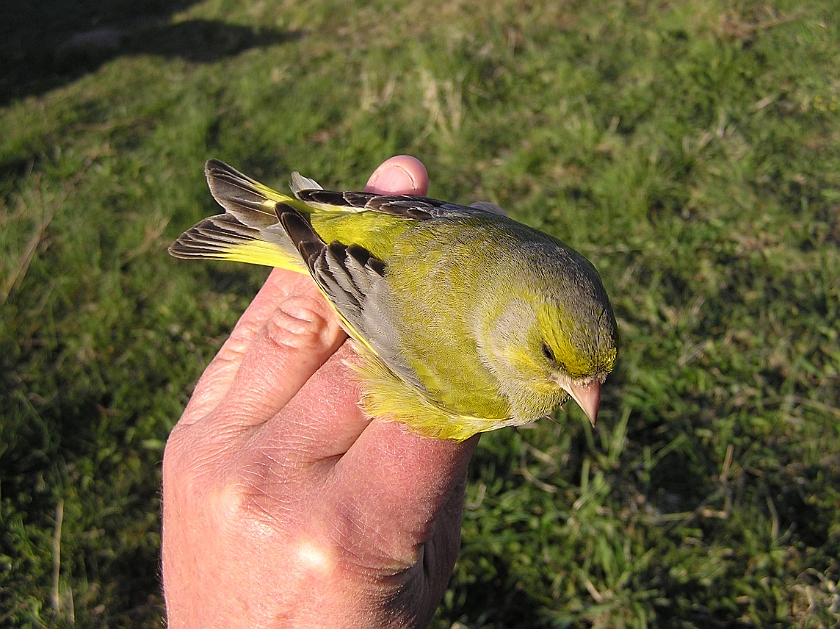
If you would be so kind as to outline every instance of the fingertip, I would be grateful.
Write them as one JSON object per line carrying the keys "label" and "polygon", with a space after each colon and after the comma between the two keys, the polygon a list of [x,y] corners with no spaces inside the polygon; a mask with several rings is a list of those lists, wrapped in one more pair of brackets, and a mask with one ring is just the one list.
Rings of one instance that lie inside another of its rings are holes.
{"label": "fingertip", "polygon": [[385,194],[401,194],[424,195],[428,192],[429,178],[426,169],[422,162],[416,158],[408,155],[398,155],[388,159],[379,166],[371,176],[364,191]]}

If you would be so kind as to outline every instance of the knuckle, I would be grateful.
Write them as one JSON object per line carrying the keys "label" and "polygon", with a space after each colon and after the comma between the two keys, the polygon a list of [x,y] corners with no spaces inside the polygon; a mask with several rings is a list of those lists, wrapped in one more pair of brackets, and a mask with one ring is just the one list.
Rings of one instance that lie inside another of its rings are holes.
{"label": "knuckle", "polygon": [[338,332],[338,327],[330,307],[321,297],[290,297],[278,307],[266,323],[266,335],[274,343],[286,348],[301,350],[322,349],[331,346]]}
{"label": "knuckle", "polygon": [[275,469],[274,465],[264,461],[254,461],[234,470],[215,486],[209,501],[213,506],[214,512],[226,522],[242,524],[249,521],[262,524],[277,525],[289,516],[288,498],[282,490],[287,483],[282,482],[283,468]]}
{"label": "knuckle", "polygon": [[253,340],[259,333],[261,326],[261,322],[253,319],[247,319],[243,317],[234,328],[228,341],[223,348],[224,352],[229,354],[234,360],[244,354],[247,350]]}

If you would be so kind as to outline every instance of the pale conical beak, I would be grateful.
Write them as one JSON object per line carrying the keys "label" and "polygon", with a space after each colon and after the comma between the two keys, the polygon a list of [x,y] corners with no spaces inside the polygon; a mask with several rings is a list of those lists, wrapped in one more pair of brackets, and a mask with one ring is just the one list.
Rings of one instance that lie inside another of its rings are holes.
{"label": "pale conical beak", "polygon": [[596,426],[601,386],[600,382],[595,379],[585,386],[578,385],[572,382],[561,383],[561,386],[567,391],[588,417],[592,426]]}

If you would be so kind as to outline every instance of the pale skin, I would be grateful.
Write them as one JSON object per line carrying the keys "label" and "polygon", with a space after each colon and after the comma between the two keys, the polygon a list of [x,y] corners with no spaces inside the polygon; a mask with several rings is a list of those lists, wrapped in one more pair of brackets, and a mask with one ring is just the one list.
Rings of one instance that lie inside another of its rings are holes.
{"label": "pale skin", "polygon": [[[333,312],[308,277],[275,268],[199,381],[192,399],[171,434],[164,453],[162,571],[169,628],[423,627],[428,624],[446,588],[458,552],[467,465],[479,437],[461,443],[418,437],[400,425],[366,417],[358,408],[359,389],[348,363],[355,355]],[[406,155],[386,160],[371,176],[366,191],[426,195],[429,179],[421,162]]]}

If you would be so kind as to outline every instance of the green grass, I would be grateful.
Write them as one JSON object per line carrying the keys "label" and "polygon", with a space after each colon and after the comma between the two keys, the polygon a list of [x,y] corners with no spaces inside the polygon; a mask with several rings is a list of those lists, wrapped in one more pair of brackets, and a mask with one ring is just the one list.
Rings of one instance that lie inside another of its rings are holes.
{"label": "green grass", "polygon": [[[397,152],[416,154],[430,169],[431,195],[456,201],[490,200],[584,252],[598,267],[614,303],[622,337],[619,367],[607,382],[596,432],[575,407],[552,422],[485,435],[471,465],[462,553],[433,627],[836,627],[840,621],[840,78],[840,8],[834,0],[531,1],[338,2],[331,0],[86,2],[9,0],[1,10],[0,145],[0,625],[14,627],[131,627],[159,625],[163,609],[158,580],[160,462],[164,443],[196,380],[262,281],[266,270],[228,264],[188,264],[169,258],[164,249],[183,229],[216,209],[203,180],[203,160],[216,156],[277,187],[296,169],[329,187],[358,188],[381,160]],[[96,28],[119,29],[117,48],[65,47],[72,35]]]}

